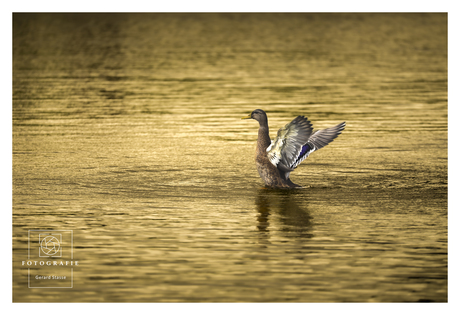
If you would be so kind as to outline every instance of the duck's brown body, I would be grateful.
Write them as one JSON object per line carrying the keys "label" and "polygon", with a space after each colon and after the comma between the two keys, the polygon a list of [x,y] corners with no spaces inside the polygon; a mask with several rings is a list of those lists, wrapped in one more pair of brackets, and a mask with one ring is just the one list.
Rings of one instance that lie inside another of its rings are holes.
{"label": "duck's brown body", "polygon": [[267,186],[275,188],[291,188],[302,187],[295,184],[289,179],[285,180],[281,175],[277,167],[272,164],[269,159],[267,153],[267,149],[271,143],[268,126],[264,126],[261,124],[259,128],[258,135],[258,139],[256,149],[255,160],[257,169],[260,176]]}

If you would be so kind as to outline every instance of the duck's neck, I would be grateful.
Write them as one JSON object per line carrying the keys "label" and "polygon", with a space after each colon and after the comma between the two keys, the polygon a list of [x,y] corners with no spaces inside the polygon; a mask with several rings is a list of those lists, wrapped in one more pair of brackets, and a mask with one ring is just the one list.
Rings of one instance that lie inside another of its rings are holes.
{"label": "duck's neck", "polygon": [[271,142],[271,140],[269,136],[269,131],[268,122],[266,121],[261,121],[263,122],[259,122],[258,139],[258,148],[264,150],[264,151],[270,146]]}

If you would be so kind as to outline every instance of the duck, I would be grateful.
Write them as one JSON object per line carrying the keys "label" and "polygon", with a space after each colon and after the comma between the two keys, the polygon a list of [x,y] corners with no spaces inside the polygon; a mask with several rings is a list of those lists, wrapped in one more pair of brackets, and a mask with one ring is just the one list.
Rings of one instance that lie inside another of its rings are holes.
{"label": "duck", "polygon": [[290,173],[312,153],[326,146],[339,136],[346,126],[346,121],[332,127],[313,132],[313,124],[304,116],[298,116],[289,123],[278,130],[276,138],[272,141],[269,135],[269,130],[267,114],[261,109],[256,109],[246,116],[240,119],[254,119],[259,123],[259,127],[255,158],[256,167],[261,178],[267,187],[272,188],[302,188],[302,186],[292,182],[290,178]]}

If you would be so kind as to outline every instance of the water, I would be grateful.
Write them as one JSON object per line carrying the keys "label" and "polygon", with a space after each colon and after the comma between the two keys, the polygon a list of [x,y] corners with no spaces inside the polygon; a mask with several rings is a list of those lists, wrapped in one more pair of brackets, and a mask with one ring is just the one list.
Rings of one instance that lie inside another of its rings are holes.
{"label": "water", "polygon": [[[13,31],[13,301],[19,302],[360,302],[447,301],[447,14],[122,14],[104,15],[14,14]],[[319,130],[346,120],[347,128],[332,144],[313,154],[291,174],[292,181],[306,188],[292,191],[264,189],[253,162],[258,123],[239,119],[258,107],[268,112],[271,135],[298,115],[306,115]],[[28,230],[74,230],[74,258],[81,264],[74,269],[73,289],[28,289],[27,269],[20,265],[28,254]]]}

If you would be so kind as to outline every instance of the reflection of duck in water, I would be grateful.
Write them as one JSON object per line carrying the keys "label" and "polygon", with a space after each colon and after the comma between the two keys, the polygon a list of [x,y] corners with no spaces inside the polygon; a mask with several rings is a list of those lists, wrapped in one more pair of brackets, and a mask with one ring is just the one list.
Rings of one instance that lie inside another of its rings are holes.
{"label": "reflection of duck in water", "polygon": [[274,225],[270,218],[271,214],[280,219],[275,224],[279,227],[276,229],[285,232],[295,232],[294,236],[301,237],[311,237],[311,217],[307,209],[302,209],[297,203],[295,199],[296,191],[285,190],[279,191],[260,189],[256,199],[256,206],[259,213],[257,220],[257,227],[260,232],[268,232],[270,225]]}
{"label": "reflection of duck in water", "polygon": [[256,152],[256,164],[260,176],[268,186],[275,188],[294,188],[302,186],[293,183],[289,177],[290,173],[304,160],[313,152],[325,146],[334,140],[341,132],[346,127],[344,122],[333,127],[317,131],[312,134],[313,128],[309,120],[303,116],[298,116],[294,120],[278,131],[277,137],[273,142],[270,140],[269,133],[268,121],[266,113],[260,109],[256,109],[251,114],[241,119],[256,119],[259,123],[259,128]]}

